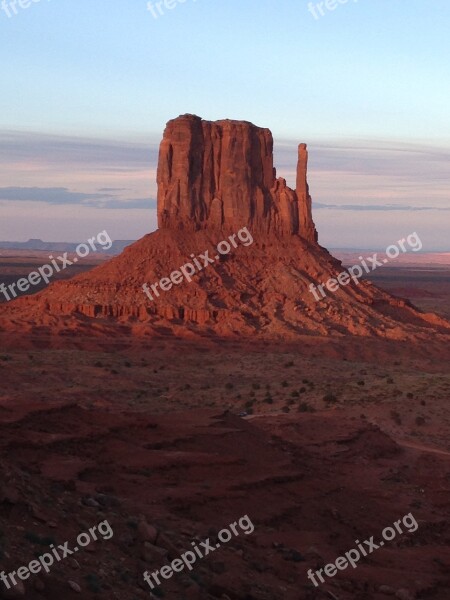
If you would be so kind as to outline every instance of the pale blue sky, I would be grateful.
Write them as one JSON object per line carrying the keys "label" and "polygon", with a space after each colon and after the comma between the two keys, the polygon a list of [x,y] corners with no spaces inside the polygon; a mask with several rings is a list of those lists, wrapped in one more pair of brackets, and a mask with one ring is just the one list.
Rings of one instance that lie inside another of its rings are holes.
{"label": "pale blue sky", "polygon": [[[449,75],[450,59],[450,4],[449,0],[350,0],[315,20],[304,0],[185,0],[155,19],[145,1],[93,0],[41,0],[23,8],[0,10],[0,44],[2,60],[2,93],[0,97],[0,239],[81,239],[108,225],[114,238],[135,238],[154,228],[154,176],[156,148],[166,121],[188,111],[208,119],[231,118],[248,120],[273,130],[280,173],[290,178],[295,160],[295,142],[309,143],[311,163],[310,181],[322,242],[332,246],[381,245],[420,227],[427,247],[450,249],[448,238],[450,165]],[[66,188],[59,203],[54,188]],[[103,188],[117,188],[101,198]]]}

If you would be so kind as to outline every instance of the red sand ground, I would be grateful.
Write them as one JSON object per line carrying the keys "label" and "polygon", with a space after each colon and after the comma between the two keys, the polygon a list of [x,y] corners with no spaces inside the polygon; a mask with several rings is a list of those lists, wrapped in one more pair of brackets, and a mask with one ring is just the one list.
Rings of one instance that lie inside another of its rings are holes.
{"label": "red sand ground", "polygon": [[[380,600],[389,597],[379,591],[382,585],[406,598],[447,600],[450,585],[449,458],[448,357],[400,343],[370,340],[311,340],[291,346],[196,343],[159,338],[147,343],[122,339],[104,341],[105,348],[79,338],[58,351],[22,340],[23,350],[12,349],[13,342],[1,357],[2,394],[0,399],[2,495],[0,506],[2,570],[13,571],[47,549],[35,541],[49,536],[62,544],[107,517],[115,532],[113,539],[92,544],[87,550],[58,564],[47,578],[36,576],[26,583],[26,599],[81,597],[67,583],[72,580],[80,585],[82,598],[115,598],[127,600],[151,597],[141,573],[159,568],[191,546],[191,541],[213,537],[220,530],[247,513],[255,525],[254,534],[239,536],[196,565],[193,573],[183,573],[164,583],[157,597],[184,599],[339,599]],[[420,525],[417,532],[403,535],[360,562],[358,569],[348,569],[316,590],[306,577],[307,570],[320,568],[355,546],[354,542],[375,535],[411,511]],[[164,532],[156,545],[168,551],[168,560],[141,536],[142,519]],[[236,415],[245,408],[254,414],[244,419]],[[94,498],[98,507],[85,506],[84,501]]]}

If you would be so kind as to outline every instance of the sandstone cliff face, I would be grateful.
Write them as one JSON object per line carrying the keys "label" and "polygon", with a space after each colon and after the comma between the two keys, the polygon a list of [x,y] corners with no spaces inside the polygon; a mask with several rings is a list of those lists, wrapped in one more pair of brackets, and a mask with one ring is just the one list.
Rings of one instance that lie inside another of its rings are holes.
{"label": "sandstone cliff face", "polygon": [[168,122],[161,145],[157,178],[158,186],[158,220],[160,228],[191,230],[208,229],[235,231],[246,225],[255,233],[286,235],[299,234],[311,243],[317,243],[317,236],[311,214],[311,200],[306,179],[307,157],[306,145],[302,144],[299,158],[296,191],[288,188],[284,179],[277,178],[273,163],[273,140],[271,132],[247,122],[229,120],[209,122],[192,115],[185,115]]}

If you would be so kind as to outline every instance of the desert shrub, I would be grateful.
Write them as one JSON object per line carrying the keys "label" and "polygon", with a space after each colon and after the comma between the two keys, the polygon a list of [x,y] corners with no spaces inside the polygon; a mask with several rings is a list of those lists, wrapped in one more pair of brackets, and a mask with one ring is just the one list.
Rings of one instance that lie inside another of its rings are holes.
{"label": "desert shrub", "polygon": [[100,592],[102,588],[101,581],[97,575],[93,573],[91,573],[87,575],[85,577],[88,589],[92,592],[95,593],[100,593]]}
{"label": "desert shrub", "polygon": [[281,384],[282,387],[285,388],[289,386],[288,382],[285,379]]}
{"label": "desert shrub", "polygon": [[338,400],[337,396],[333,393],[332,392],[328,392],[323,398],[324,401],[328,403],[336,403]]}
{"label": "desert shrub", "polygon": [[397,425],[401,425],[402,423],[401,417],[399,413],[397,411],[393,410],[392,409],[390,414],[392,419]]}
{"label": "desert shrub", "polygon": [[[126,569],[120,573],[120,579],[125,583],[129,583],[132,581],[133,577],[131,573],[128,569]],[[155,595],[156,590],[155,588],[155,591],[153,592]]]}
{"label": "desert shrub", "polygon": [[56,542],[54,538],[50,536],[41,536],[35,533],[30,531],[26,531],[24,535],[25,539],[26,539],[32,543],[35,544],[43,546],[49,546],[52,544],[56,544]]}
{"label": "desert shrub", "polygon": [[315,412],[315,410],[309,403],[305,402],[301,402],[299,405],[298,410],[300,412],[306,413],[307,412]]}

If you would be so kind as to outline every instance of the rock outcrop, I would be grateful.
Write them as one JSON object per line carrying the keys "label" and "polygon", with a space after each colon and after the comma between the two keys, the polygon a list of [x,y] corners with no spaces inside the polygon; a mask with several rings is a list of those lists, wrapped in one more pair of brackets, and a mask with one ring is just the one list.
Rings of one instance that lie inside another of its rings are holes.
{"label": "rock outcrop", "polygon": [[[317,233],[313,222],[307,176],[308,151],[305,144],[299,145],[296,190],[290,189],[283,178],[277,178],[273,163],[273,140],[270,131],[245,122],[229,121],[208,122],[189,114],[168,122],[161,145],[158,170],[158,209],[159,229],[126,248],[122,254],[89,272],[72,279],[55,283],[36,295],[22,298],[1,307],[0,332],[22,328],[30,332],[75,335],[80,331],[110,335],[119,330],[138,335],[216,335],[242,338],[257,335],[269,338],[296,339],[303,335],[340,336],[344,335],[373,336],[394,339],[430,339],[441,334],[448,340],[450,324],[435,315],[423,314],[406,301],[395,297],[365,281],[351,281],[320,299],[314,291],[315,286],[337,278],[345,268],[317,243]],[[168,277],[190,261],[207,252],[212,259],[190,279],[172,285]],[[218,256],[218,244],[246,227],[254,240],[250,245],[238,244],[228,255]],[[159,281],[161,293],[148,296],[143,289]]]}
{"label": "rock outcrop", "polygon": [[168,122],[160,148],[158,174],[158,222],[160,228],[191,230],[201,229],[235,231],[246,225],[255,233],[286,235],[299,235],[312,243],[317,243],[317,235],[312,218],[311,204],[306,177],[307,159],[306,144],[300,145],[297,178],[297,190],[290,189],[283,178],[277,178],[273,163],[273,140],[271,132],[247,122],[227,120],[213,122],[205,121],[193,115],[185,115]]}
{"label": "rock outcrop", "polygon": [[296,192],[299,209],[299,230],[303,238],[312,243],[317,243],[318,239],[318,235],[312,217],[312,200],[309,192],[309,188],[307,180],[307,175],[308,153],[306,144],[300,144],[298,151],[297,179],[296,182]]}

